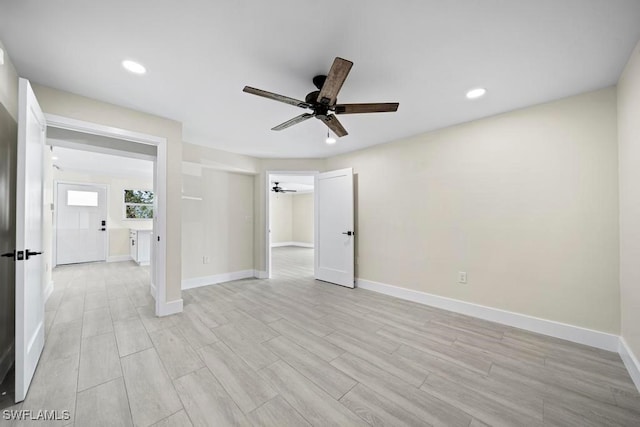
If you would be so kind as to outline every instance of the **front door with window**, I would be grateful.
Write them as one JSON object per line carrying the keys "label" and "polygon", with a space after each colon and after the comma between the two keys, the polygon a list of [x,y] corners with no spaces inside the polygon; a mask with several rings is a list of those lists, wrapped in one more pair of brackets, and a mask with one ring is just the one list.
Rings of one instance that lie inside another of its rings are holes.
{"label": "front door with window", "polygon": [[57,183],[56,229],[56,265],[102,261],[106,261],[107,237],[107,217],[106,186],[92,185]]}

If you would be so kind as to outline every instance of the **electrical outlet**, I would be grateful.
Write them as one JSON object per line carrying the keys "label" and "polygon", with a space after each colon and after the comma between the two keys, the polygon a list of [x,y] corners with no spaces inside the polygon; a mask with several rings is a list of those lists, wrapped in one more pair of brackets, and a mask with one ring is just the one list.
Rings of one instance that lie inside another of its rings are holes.
{"label": "electrical outlet", "polygon": [[210,257],[208,256],[203,256],[203,261],[202,259],[203,264],[209,264],[210,262]]}
{"label": "electrical outlet", "polygon": [[466,284],[467,282],[467,272],[458,272],[458,283],[462,284]]}

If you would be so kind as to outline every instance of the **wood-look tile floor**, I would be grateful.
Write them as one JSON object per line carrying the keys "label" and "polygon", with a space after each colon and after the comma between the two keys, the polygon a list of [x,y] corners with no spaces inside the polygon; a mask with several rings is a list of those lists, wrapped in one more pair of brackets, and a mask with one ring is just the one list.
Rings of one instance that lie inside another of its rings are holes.
{"label": "wood-look tile floor", "polygon": [[148,290],[149,270],[130,263],[93,264],[58,268],[55,272],[55,290],[47,304],[47,344],[26,401],[12,409],[69,410],[76,426],[108,425],[173,426],[205,425],[290,426],[419,426],[424,425],[469,426],[499,425],[512,426],[640,426],[640,398],[618,355],[357,289],[353,290],[312,280],[312,249],[280,248],[273,250],[274,279],[237,281],[183,292],[184,313],[166,318],[155,318]]}

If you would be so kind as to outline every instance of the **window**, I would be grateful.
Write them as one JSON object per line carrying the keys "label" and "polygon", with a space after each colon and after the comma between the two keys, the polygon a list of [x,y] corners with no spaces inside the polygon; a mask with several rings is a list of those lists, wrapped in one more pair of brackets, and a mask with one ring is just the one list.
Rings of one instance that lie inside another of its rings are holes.
{"label": "window", "polygon": [[154,195],[153,191],[147,190],[134,190],[124,189],[124,213],[125,219],[153,219],[153,211]]}
{"label": "window", "polygon": [[81,191],[67,190],[67,206],[81,206],[98,207],[98,192],[88,191]]}

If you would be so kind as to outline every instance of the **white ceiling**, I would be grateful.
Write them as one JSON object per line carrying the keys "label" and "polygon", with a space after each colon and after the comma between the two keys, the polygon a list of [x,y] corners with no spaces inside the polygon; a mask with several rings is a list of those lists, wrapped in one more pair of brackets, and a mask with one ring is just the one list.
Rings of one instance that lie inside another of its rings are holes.
{"label": "white ceiling", "polygon": [[[503,112],[615,84],[632,49],[640,37],[640,0],[462,0],[445,2],[440,0],[350,0],[301,1],[297,0],[189,0],[178,2],[149,0],[93,2],[74,0],[48,2],[0,0],[0,36],[21,75],[37,82],[90,97],[182,121],[185,141],[262,157],[324,157]],[[278,133],[269,128],[301,113],[301,109],[242,93],[245,84],[301,99],[313,89],[311,77],[327,71],[336,55],[352,60],[355,64],[341,92],[339,102],[401,102],[398,113],[342,116],[341,120],[350,134],[331,147],[323,143],[327,128],[313,119]],[[122,59],[134,59],[146,65],[149,73],[142,77],[125,72],[120,65]],[[486,97],[472,102],[463,97],[467,89],[484,85],[489,91]]]}
{"label": "white ceiling", "polygon": [[148,160],[143,160],[100,153],[79,150],[55,146],[53,148],[54,164],[64,171],[71,171],[118,177],[142,178],[149,179],[153,179],[153,162]]}

